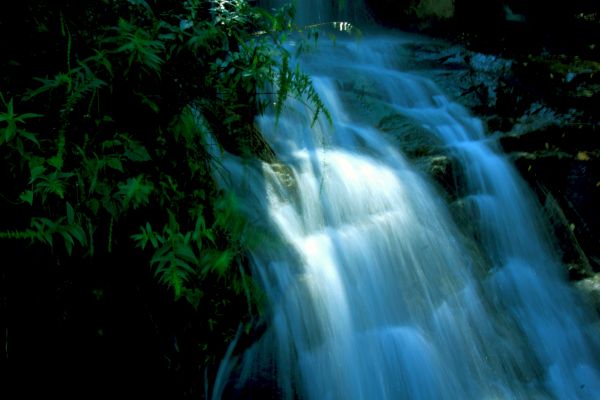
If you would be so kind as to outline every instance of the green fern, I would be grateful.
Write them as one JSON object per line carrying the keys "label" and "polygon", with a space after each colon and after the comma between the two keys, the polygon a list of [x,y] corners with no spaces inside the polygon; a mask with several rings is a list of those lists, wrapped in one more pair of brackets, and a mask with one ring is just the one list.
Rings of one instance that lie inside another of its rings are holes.
{"label": "green fern", "polygon": [[39,236],[38,233],[32,230],[26,230],[24,231],[8,231],[0,232],[0,239],[17,240],[39,240]]}
{"label": "green fern", "polygon": [[36,135],[20,128],[20,124],[25,124],[26,120],[36,118],[43,117],[39,114],[32,113],[16,114],[14,108],[14,103],[12,97],[7,103],[4,98],[4,97],[0,92],[0,98],[6,109],[4,112],[0,112],[0,124],[4,125],[4,127],[0,127],[0,145],[11,142],[15,138],[22,137],[34,143],[39,146],[39,143]]}
{"label": "green fern", "polygon": [[47,92],[54,91],[63,87],[66,98],[62,110],[64,118],[73,111],[78,104],[87,99],[91,102],[99,90],[108,85],[105,81],[97,77],[88,64],[89,62],[102,64],[105,68],[109,68],[106,60],[100,56],[90,58],[85,61],[78,61],[79,66],[70,70],[56,74],[54,78],[33,78],[42,84],[36,90],[29,90],[25,97],[26,101]]}
{"label": "green fern", "polygon": [[149,224],[142,228],[142,233],[132,237],[143,249],[149,241],[155,249],[154,255],[151,260],[151,264],[156,266],[155,274],[161,282],[174,290],[176,299],[179,299],[183,294],[185,285],[188,281],[197,275],[196,268],[199,264],[199,260],[194,251],[192,244],[192,237],[191,232],[183,235],[173,213],[169,212],[169,223],[163,230],[161,235],[153,233]]}
{"label": "green fern", "polygon": [[116,44],[118,47],[112,51],[117,54],[122,53],[128,55],[127,66],[126,75],[134,65],[139,65],[145,71],[160,74],[161,67],[164,63],[162,56],[165,50],[165,44],[156,38],[156,32],[150,32],[127,21],[121,17],[118,24],[118,27],[113,29],[117,34],[104,40],[104,44]]}
{"label": "green fern", "polygon": [[152,182],[147,180],[142,174],[134,178],[129,178],[126,182],[118,184],[118,189],[117,196],[119,196],[123,205],[124,209],[128,209],[131,204],[134,210],[140,207],[140,206],[148,204],[150,200],[150,196],[154,189]]}
{"label": "green fern", "polygon": [[[243,215],[241,201],[219,191],[213,178],[219,155],[207,147],[214,142],[253,157],[273,155],[251,122],[273,102],[278,116],[287,98],[295,97],[313,106],[316,119],[326,111],[307,75],[303,75],[284,45],[293,28],[293,8],[287,7],[273,15],[242,0],[215,1],[193,0],[172,3],[176,14],[154,1],[127,0],[133,7],[119,5],[120,15],[111,15],[117,26],[88,26],[89,22],[81,20],[82,30],[70,32],[74,20],[67,9],[50,13],[49,26],[67,63],[35,80],[32,89],[7,88],[14,97],[0,103],[0,142],[15,190],[7,212],[29,212],[30,228],[0,231],[0,240],[33,240],[70,254],[80,250],[82,254],[131,252],[124,238],[134,233],[132,242],[147,255],[158,280],[172,289],[177,298],[186,299],[196,308],[214,283],[225,292],[245,295],[250,303],[253,287],[240,263],[246,250],[262,238]],[[24,104],[41,114],[21,112]],[[143,226],[136,232],[126,231],[131,224]],[[43,135],[29,132],[44,127]]]}

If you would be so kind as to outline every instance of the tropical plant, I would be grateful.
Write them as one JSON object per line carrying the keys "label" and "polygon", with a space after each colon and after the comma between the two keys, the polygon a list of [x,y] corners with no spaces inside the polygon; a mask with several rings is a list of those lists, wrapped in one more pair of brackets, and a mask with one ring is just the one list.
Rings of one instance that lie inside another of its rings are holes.
{"label": "tropical plant", "polygon": [[[27,241],[29,248],[50,247],[53,259],[48,265],[104,262],[145,261],[178,302],[181,298],[202,314],[206,332],[217,332],[219,346],[233,336],[237,328],[236,318],[247,323],[258,310],[260,294],[249,277],[245,254],[251,244],[252,228],[234,196],[218,187],[214,179],[219,153],[207,149],[209,137],[229,152],[263,158],[273,157],[252,121],[272,103],[279,114],[287,97],[294,96],[312,105],[316,116],[327,113],[309,78],[294,65],[284,42],[293,29],[293,8],[287,7],[272,15],[241,0],[220,1],[155,1],[132,0],[89,4],[68,1],[56,8],[46,1],[27,6],[29,48],[10,48],[0,67],[0,164],[5,184],[0,195],[0,244],[11,247],[15,241]],[[33,80],[20,69],[36,76]],[[235,305],[246,302],[247,308]]]}
{"label": "tropical plant", "polygon": [[[269,103],[275,103],[275,112],[280,113],[287,96],[295,96],[313,104],[315,120],[325,110],[308,77],[290,65],[291,54],[284,47],[285,39],[292,27],[293,8],[287,7],[272,15],[241,0],[210,2],[210,8],[203,1],[167,2],[176,9],[154,10],[147,1],[129,1],[130,5],[113,26],[96,27],[78,42],[71,33],[72,20],[60,13],[60,36],[66,39],[66,70],[56,71],[52,77],[34,78],[39,83],[18,97],[18,107],[35,109],[36,113],[15,113],[15,98],[2,99],[5,110],[0,116],[3,125],[0,141],[20,192],[18,198],[32,207],[30,228],[7,229],[2,238],[26,238],[54,245],[53,236],[62,236],[68,254],[77,243],[90,255],[97,251],[96,238],[102,231],[105,251],[113,251],[115,227],[141,218],[141,212],[169,205],[161,218],[142,222],[142,232],[132,236],[144,249],[149,241],[156,252],[150,262],[156,266],[160,281],[172,288],[179,298],[190,275],[207,273],[206,264],[214,263],[221,275],[239,254],[240,246],[226,242],[243,240],[239,237],[219,238],[199,220],[216,220],[215,205],[222,196],[212,180],[213,161],[205,148],[206,134],[213,135],[224,148],[235,152],[265,156],[265,146],[253,124],[254,117],[265,110]],[[34,132],[43,128],[51,131],[43,135]],[[150,229],[158,223],[160,235]],[[213,256],[201,257],[200,251]]]}

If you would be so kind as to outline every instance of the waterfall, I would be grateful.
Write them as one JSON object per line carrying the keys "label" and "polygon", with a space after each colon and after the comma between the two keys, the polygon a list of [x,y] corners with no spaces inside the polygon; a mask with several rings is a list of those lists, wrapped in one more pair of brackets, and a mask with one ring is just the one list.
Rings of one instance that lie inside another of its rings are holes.
{"label": "waterfall", "polygon": [[364,10],[363,0],[299,0],[293,1],[271,0],[263,0],[259,2],[264,9],[275,9],[289,3],[295,4],[295,19],[298,24],[304,26],[343,21],[351,21],[355,23],[366,19],[366,14]]}
{"label": "waterfall", "polygon": [[[290,101],[276,124],[274,115],[262,116],[258,122],[279,163],[249,163],[227,154],[222,164],[228,172],[223,183],[243,197],[248,213],[258,222],[267,239],[250,254],[255,276],[268,300],[265,333],[245,349],[231,348],[219,371],[212,398],[344,399],[596,399],[600,392],[600,348],[597,323],[567,282],[546,231],[543,218],[530,192],[494,141],[486,135],[481,122],[443,94],[430,79],[402,70],[402,47],[415,39],[397,34],[353,40],[321,41],[318,50],[302,61],[331,114],[333,123],[321,119],[311,127],[312,111],[302,102]],[[392,137],[374,128],[355,93],[347,90],[348,82],[359,82],[375,94],[382,106],[420,126],[455,161],[462,184],[461,205],[474,234],[466,234],[433,184],[408,161]]]}

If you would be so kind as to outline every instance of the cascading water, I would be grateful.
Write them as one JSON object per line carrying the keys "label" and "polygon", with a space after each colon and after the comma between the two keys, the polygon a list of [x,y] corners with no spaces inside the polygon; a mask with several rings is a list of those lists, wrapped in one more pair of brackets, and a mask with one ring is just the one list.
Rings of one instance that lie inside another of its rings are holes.
{"label": "cascading water", "polygon": [[260,3],[263,8],[268,9],[274,9],[289,3],[295,3],[295,20],[298,24],[305,25],[315,25],[337,21],[339,19],[345,21],[357,21],[357,19],[361,19],[365,16],[363,0],[342,1],[322,0],[282,1],[281,0],[261,0]]}
{"label": "cascading water", "polygon": [[[223,161],[230,177],[225,184],[244,196],[248,211],[264,220],[273,238],[252,253],[254,272],[269,300],[267,328],[262,338],[237,357],[230,353],[223,362],[212,398],[357,399],[594,399],[600,396],[600,349],[596,326],[562,276],[558,259],[544,234],[542,219],[520,178],[485,133],[480,122],[443,95],[430,80],[398,70],[393,58],[404,42],[399,36],[389,36],[353,41],[321,42],[318,51],[303,61],[333,118],[333,126],[322,120],[311,128],[312,113],[302,102],[290,102],[277,124],[269,115],[259,120],[261,129],[281,164],[248,165],[230,155]],[[477,244],[468,241],[455,224],[443,200],[384,135],[363,121],[343,89],[345,79],[366,81],[388,108],[413,120],[434,136],[459,163],[465,190],[463,204],[476,232]]]}

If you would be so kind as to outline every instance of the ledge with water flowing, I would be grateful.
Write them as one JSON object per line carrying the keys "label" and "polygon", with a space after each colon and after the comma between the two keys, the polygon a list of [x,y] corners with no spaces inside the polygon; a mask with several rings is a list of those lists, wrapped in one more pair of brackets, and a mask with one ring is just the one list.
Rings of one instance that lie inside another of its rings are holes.
{"label": "ledge with water flowing", "polygon": [[[323,120],[311,128],[310,111],[301,103],[289,103],[278,124],[269,116],[260,119],[261,129],[279,159],[287,165],[289,185],[271,166],[264,164],[260,175],[245,171],[232,156],[228,161],[237,172],[229,184],[252,191],[246,198],[262,199],[254,209],[269,220],[273,231],[283,242],[275,247],[266,246],[253,256],[255,272],[269,298],[268,329],[263,338],[238,356],[224,359],[214,397],[260,397],[263,389],[254,392],[252,385],[269,380],[276,398],[324,399],[593,398],[600,390],[598,333],[593,317],[566,281],[537,203],[496,142],[487,135],[483,123],[445,95],[427,75],[407,69],[406,46],[415,43],[412,36],[390,35],[323,44],[303,61],[331,114],[333,125]],[[439,194],[439,188],[402,153],[402,133],[411,136],[424,136],[426,145],[451,161],[456,188],[454,207],[464,216],[459,220]],[[375,124],[373,120],[374,108],[385,115]]]}

